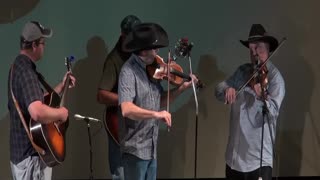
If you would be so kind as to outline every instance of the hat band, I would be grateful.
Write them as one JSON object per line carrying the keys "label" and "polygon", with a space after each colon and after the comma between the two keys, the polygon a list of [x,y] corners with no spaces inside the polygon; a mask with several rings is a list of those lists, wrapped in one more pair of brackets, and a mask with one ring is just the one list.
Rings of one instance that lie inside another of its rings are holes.
{"label": "hat band", "polygon": [[259,35],[252,35],[254,36],[250,36],[249,39],[252,38],[260,38],[265,36]]}

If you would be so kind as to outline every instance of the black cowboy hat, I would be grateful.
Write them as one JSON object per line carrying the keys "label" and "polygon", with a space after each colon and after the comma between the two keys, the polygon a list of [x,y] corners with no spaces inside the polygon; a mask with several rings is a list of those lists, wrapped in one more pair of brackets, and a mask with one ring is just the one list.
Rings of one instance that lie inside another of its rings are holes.
{"label": "black cowboy hat", "polygon": [[278,41],[275,37],[271,36],[269,36],[266,32],[264,28],[261,24],[253,24],[250,31],[249,35],[248,40],[244,41],[245,40],[240,40],[241,43],[248,48],[249,47],[249,43],[254,42],[260,41],[268,43],[270,46],[270,52],[273,52],[278,46]]}
{"label": "black cowboy hat", "polygon": [[142,50],[156,49],[157,48],[167,47],[169,44],[168,36],[166,32],[160,25],[153,23],[142,23],[140,24],[135,26],[132,31],[128,34],[124,40],[122,47],[123,51],[128,52],[132,52]]}

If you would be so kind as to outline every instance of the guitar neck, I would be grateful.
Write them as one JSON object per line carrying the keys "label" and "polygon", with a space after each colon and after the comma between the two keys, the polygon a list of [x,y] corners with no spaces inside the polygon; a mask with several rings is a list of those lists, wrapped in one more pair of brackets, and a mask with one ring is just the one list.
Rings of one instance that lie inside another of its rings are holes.
{"label": "guitar neck", "polygon": [[68,75],[67,78],[65,82],[64,87],[62,91],[61,97],[60,106],[61,107],[65,106],[66,99],[66,95],[69,88],[68,89],[70,82],[70,78]]}

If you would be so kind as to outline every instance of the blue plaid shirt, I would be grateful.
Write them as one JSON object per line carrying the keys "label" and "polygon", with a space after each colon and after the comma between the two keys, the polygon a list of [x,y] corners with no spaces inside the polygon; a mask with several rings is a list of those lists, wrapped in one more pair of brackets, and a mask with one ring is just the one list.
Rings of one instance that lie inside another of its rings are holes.
{"label": "blue plaid shirt", "polygon": [[[254,91],[250,87],[246,87],[237,97],[235,103],[231,104],[230,120],[229,135],[226,153],[226,164],[233,169],[242,172],[250,172],[260,167],[261,132],[263,119],[262,111],[263,103],[256,95]],[[279,114],[279,109],[285,94],[285,84],[282,76],[279,71],[271,62],[267,62],[269,84],[267,90],[268,94],[266,103],[269,111],[269,120],[272,133],[273,143],[275,138],[277,118]],[[251,74],[251,64],[244,64],[239,67],[234,74],[225,81],[218,84],[215,92],[217,99],[223,102],[225,101],[225,90],[229,87],[235,88],[236,90],[247,81]],[[273,154],[271,137],[269,131],[268,122],[265,117],[264,131],[263,166],[272,166],[273,158]]]}
{"label": "blue plaid shirt", "polygon": [[[132,102],[139,107],[145,109],[156,111],[160,111],[160,98],[163,91],[162,87],[159,82],[154,82],[150,81],[146,72],[146,66],[139,57],[134,54],[132,55],[123,66],[120,73],[119,80],[118,92],[119,100],[119,105],[124,102]],[[159,126],[159,120],[155,119],[141,120],[134,120],[127,118],[122,117],[121,109],[120,107],[119,114],[120,120],[119,118],[120,133],[119,133],[122,152],[131,154],[145,160],[156,159],[157,153],[157,145]]]}
{"label": "blue plaid shirt", "polygon": [[[40,85],[37,74],[35,65],[29,57],[20,54],[16,58],[13,64],[12,90],[17,100],[27,124],[29,126],[30,115],[28,109],[29,105],[33,102],[38,100],[43,102],[43,92]],[[12,163],[16,164],[20,162],[29,156],[34,155],[38,155],[34,149],[31,144],[24,127],[21,121],[15,106],[11,95],[10,86],[10,76],[11,72],[9,72],[8,85],[8,107],[10,115],[10,159]]]}

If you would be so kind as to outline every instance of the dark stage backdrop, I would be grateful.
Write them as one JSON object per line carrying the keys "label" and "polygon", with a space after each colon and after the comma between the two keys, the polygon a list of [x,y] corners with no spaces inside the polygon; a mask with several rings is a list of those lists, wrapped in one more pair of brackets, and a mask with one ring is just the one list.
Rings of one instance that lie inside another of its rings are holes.
{"label": "dark stage backdrop", "polygon": [[[0,145],[0,179],[10,179],[9,154],[9,121],[7,109],[7,78],[10,65],[19,51],[19,37],[24,23],[31,20],[37,20],[53,28],[54,34],[47,42],[44,58],[37,64],[39,70],[52,85],[58,83],[65,72],[64,57],[73,54],[77,59],[73,68],[74,73],[78,80],[77,87],[71,91],[68,101],[71,115],[77,113],[102,119],[104,107],[96,102],[96,91],[105,57],[115,44],[120,34],[120,22],[127,14],[135,14],[146,22],[155,22],[161,24],[169,34],[171,50],[178,38],[186,36],[195,44],[192,53],[193,70],[207,86],[199,92],[199,111],[198,173],[199,177],[224,177],[224,154],[228,135],[229,107],[217,101],[214,96],[214,88],[218,82],[227,77],[242,63],[248,62],[249,51],[239,43],[239,39],[246,39],[252,23],[260,23],[277,38],[288,37],[287,42],[271,60],[279,68],[286,82],[286,94],[281,110],[277,133],[278,171],[279,176],[320,176],[320,142],[319,138],[320,120],[319,104],[320,94],[320,85],[319,34],[320,30],[319,15],[320,1],[314,0],[294,1],[290,0],[248,1],[226,0],[222,1],[204,0],[199,1],[185,0],[163,0],[159,1],[147,0],[125,1],[121,0],[89,1],[64,1],[34,0],[26,1],[0,0],[0,83]],[[195,108],[191,90],[182,95],[171,107],[173,122],[173,127],[169,133],[162,127],[159,141],[158,178],[193,178],[194,152]],[[67,158],[63,164],[54,168],[53,173],[54,179],[73,178],[77,179],[89,177],[89,151],[86,124],[71,118],[67,138]],[[94,151],[94,174],[96,178],[110,178],[107,162],[107,138],[105,130],[98,124],[92,124]],[[178,60],[180,64],[187,69],[189,63],[185,60]],[[160,56],[166,57],[167,49],[160,50]]]}

